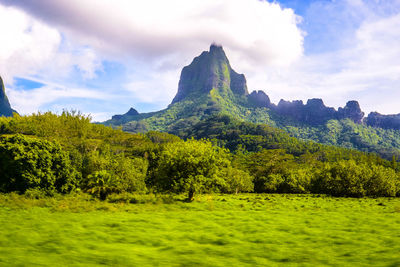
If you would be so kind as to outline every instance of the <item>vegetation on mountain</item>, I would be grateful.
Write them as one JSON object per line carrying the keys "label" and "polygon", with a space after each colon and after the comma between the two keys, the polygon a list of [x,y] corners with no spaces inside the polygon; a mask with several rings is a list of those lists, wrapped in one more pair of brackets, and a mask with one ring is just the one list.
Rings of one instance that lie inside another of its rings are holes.
{"label": "vegetation on mountain", "polygon": [[64,112],[60,115],[49,113],[0,118],[0,167],[2,174],[0,192],[16,191],[22,193],[33,190],[41,190],[48,195],[80,191],[86,192],[100,199],[107,199],[111,193],[145,193],[150,191],[162,193],[185,193],[190,201],[196,193],[213,192],[235,193],[252,191],[259,192],[298,193],[323,193],[339,196],[393,196],[400,195],[400,168],[395,159],[391,161],[385,160],[376,155],[339,147],[323,145],[309,141],[302,141],[291,136],[282,130],[267,125],[244,122],[225,115],[218,115],[197,123],[190,130],[181,132],[185,141],[174,135],[152,131],[145,134],[132,134],[101,125],[90,123],[90,118],[79,113],[71,112]]}
{"label": "vegetation on mountain", "polygon": [[[178,92],[172,103],[167,109],[142,115],[132,108],[126,114],[114,116],[106,125],[123,125],[119,129],[91,123],[89,117],[76,112],[64,112],[60,115],[49,113],[26,116],[0,117],[0,170],[3,175],[0,181],[0,192],[30,193],[41,190],[46,195],[83,191],[105,201],[112,194],[144,193],[148,192],[185,194],[191,202],[196,194],[214,192],[236,193],[254,191],[260,193],[320,193],[342,196],[360,197],[367,196],[400,196],[400,166],[397,162],[400,151],[400,133],[395,130],[368,127],[360,123],[364,115],[356,101],[351,101],[337,111],[324,105],[322,99],[310,99],[305,106],[301,101],[287,102],[282,100],[277,106],[271,104],[267,95],[260,91],[248,94],[245,77],[232,69],[222,47],[213,44],[208,52],[204,52],[182,71]],[[132,134],[121,130],[133,132],[147,132]],[[370,152],[378,152],[384,158]],[[173,134],[159,132],[165,131]]]}
{"label": "vegetation on mountain", "polygon": [[[321,99],[309,99],[305,105],[302,101],[287,101],[281,100],[278,105],[272,104],[268,96],[262,91],[254,91],[249,95],[245,77],[232,69],[223,49],[217,45],[211,45],[210,51],[206,51],[194,59],[191,64],[183,68],[180,79],[177,94],[170,105],[165,109],[160,111],[140,114],[132,108],[126,114],[113,116],[111,120],[105,122],[106,125],[121,126],[124,131],[135,133],[151,131],[162,131],[184,137],[209,118],[214,116],[227,115],[238,120],[255,123],[261,123],[282,129],[294,137],[304,140],[314,141],[319,143],[357,149],[366,152],[375,152],[387,159],[400,156],[400,136],[397,115],[381,115],[377,113],[371,113],[365,120],[358,101],[349,101],[344,107],[337,110],[325,106]],[[210,136],[201,134],[201,138],[213,138]]]}

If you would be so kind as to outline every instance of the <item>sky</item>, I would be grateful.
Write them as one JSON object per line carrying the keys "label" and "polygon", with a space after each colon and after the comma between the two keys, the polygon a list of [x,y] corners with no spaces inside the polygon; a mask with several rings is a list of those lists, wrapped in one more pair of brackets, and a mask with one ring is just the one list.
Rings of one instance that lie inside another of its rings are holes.
{"label": "sky", "polygon": [[0,74],[5,82],[7,95],[13,108],[21,114],[50,111],[59,113],[65,110],[78,110],[85,114],[90,114],[94,121],[105,121],[115,114],[123,114],[133,107],[140,112],[156,111],[167,107],[176,93],[181,69],[214,42],[223,46],[233,68],[246,76],[249,90],[264,90],[275,104],[281,99],[305,101],[310,98],[322,98],[327,106],[342,107],[350,100],[357,100],[364,112],[378,111],[383,114],[400,114],[400,0],[302,0],[263,1],[259,0],[128,0],[0,0]]}

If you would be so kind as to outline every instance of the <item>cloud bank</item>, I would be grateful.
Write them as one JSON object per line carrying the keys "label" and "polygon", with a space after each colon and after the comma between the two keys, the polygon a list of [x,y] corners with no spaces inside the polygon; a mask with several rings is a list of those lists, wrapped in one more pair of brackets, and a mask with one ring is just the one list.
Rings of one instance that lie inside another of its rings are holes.
{"label": "cloud bank", "polygon": [[38,0],[33,2],[28,0],[0,0],[1,4],[17,7],[48,24],[52,25],[71,38],[100,52],[124,58],[128,55],[137,58],[156,60],[173,55],[182,54],[192,57],[194,52],[202,51],[214,41],[220,43],[243,59],[270,64],[289,64],[298,58],[302,53],[303,34],[297,26],[300,20],[291,9],[282,9],[279,4],[255,0],[152,0],[148,1],[136,0],[57,0]]}
{"label": "cloud bank", "polygon": [[[350,25],[342,25],[338,29],[338,40],[335,48],[322,52],[304,55],[301,60],[290,66],[282,68],[273,68],[268,70],[265,75],[256,74],[254,78],[259,85],[267,85],[266,91],[270,93],[271,98],[276,102],[281,98],[293,100],[294,99],[323,98],[326,104],[336,107],[342,106],[349,100],[358,100],[363,110],[367,112],[376,111],[383,113],[400,113],[400,109],[397,100],[400,96],[400,30],[400,3],[369,5],[363,1],[350,1],[325,4],[317,3],[319,15],[324,16],[323,11],[341,10],[338,19],[345,16],[342,22],[347,19]],[[354,13],[354,8],[360,11],[351,19],[347,18]],[[322,40],[317,46],[323,45]],[[315,6],[309,9],[315,11]],[[317,19],[314,13],[313,20]],[[344,27],[343,33],[339,30]],[[344,38],[339,38],[342,33]]]}
{"label": "cloud bank", "polygon": [[[301,17],[279,3],[256,0],[148,0],[56,0],[0,0],[0,73],[8,84],[9,96],[14,108],[23,112],[72,107],[95,114],[95,120],[101,120],[118,113],[124,113],[131,105],[142,112],[160,109],[168,105],[176,92],[180,70],[215,41],[223,45],[234,69],[246,75],[250,89],[265,90],[276,103],[281,98],[289,100],[322,97],[326,104],[336,107],[342,106],[350,99],[360,100],[361,106],[365,111],[377,110],[384,113],[400,113],[397,100],[400,96],[400,30],[400,0],[387,1],[363,0],[297,2],[305,8]],[[46,86],[33,90],[27,90],[12,85],[14,76],[38,80]]]}
{"label": "cloud bank", "polygon": [[[180,69],[213,42],[222,43],[237,71],[247,72],[257,66],[286,66],[297,60],[303,53],[303,42],[304,34],[298,27],[301,18],[294,14],[293,9],[283,9],[279,4],[256,0],[152,0],[148,1],[134,0],[57,0],[16,1],[10,0],[0,0],[0,31],[8,30],[8,35],[0,35],[2,45],[6,41],[11,49],[0,54],[0,74],[4,76],[15,92],[10,94],[11,101],[16,102],[15,109],[32,111],[32,107],[46,107],[50,102],[66,98],[69,91],[72,98],[76,96],[76,92],[54,88],[50,98],[37,98],[31,91],[24,92],[11,86],[13,77],[40,78],[43,82],[64,84],[66,88],[81,86],[76,80],[95,79],[97,75],[104,75],[101,63],[105,60],[117,62],[123,65],[129,74],[118,84],[113,84],[101,90],[114,90],[117,95],[125,94],[123,99],[132,98],[132,105],[139,101],[147,103],[160,101],[165,107],[176,92]],[[23,107],[24,103],[29,103],[29,98],[37,100],[36,104],[29,108]],[[27,99],[13,101],[14,96]],[[54,92],[60,92],[57,98]]]}

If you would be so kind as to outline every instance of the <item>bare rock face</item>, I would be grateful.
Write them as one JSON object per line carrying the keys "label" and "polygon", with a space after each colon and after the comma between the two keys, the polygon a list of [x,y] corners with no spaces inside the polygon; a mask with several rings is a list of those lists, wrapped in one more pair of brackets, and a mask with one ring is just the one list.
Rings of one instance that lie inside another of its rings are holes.
{"label": "bare rock face", "polygon": [[269,107],[271,104],[270,100],[267,94],[266,95],[264,91],[258,90],[260,91],[253,91],[248,97],[249,102],[256,107]]}
{"label": "bare rock face", "polygon": [[0,116],[4,116],[9,117],[13,116],[13,112],[17,112],[12,109],[6,94],[4,84],[2,79],[0,76]]}
{"label": "bare rock face", "polygon": [[291,101],[287,101],[281,100],[275,110],[279,115],[287,116],[301,123],[304,123],[315,126],[323,124],[327,121],[333,119],[345,119],[347,118],[352,120],[356,123],[361,123],[364,116],[364,114],[361,110],[358,101],[349,101],[344,108],[339,108],[338,112],[334,108],[325,106],[322,99],[315,98],[313,99],[309,99],[305,105],[303,103],[301,100]]}
{"label": "bare rock face", "polygon": [[325,106],[322,99],[315,98],[313,99],[309,99],[306,104],[304,109],[304,113],[303,114],[305,122],[310,124],[313,125],[317,125],[322,124],[327,121],[333,119],[335,119],[336,112],[334,108],[328,107]]}
{"label": "bare rock face", "polygon": [[377,112],[371,112],[369,114],[365,120],[366,125],[373,127],[375,127],[387,129],[391,129],[400,130],[400,114],[383,115]]}
{"label": "bare rock face", "polygon": [[303,101],[302,100],[288,101],[281,99],[275,109],[277,113],[284,116],[288,116],[294,119],[294,120],[301,121],[303,118],[303,114],[302,114],[304,107]]}
{"label": "bare rock face", "polygon": [[291,102],[287,101],[281,100],[276,108],[277,113],[284,116],[288,116],[297,121],[301,123],[304,123],[312,125],[317,125],[322,124],[328,120],[336,118],[336,113],[335,109],[330,107],[326,107],[321,99],[315,98],[313,99],[309,99],[305,105],[303,103],[301,100],[296,100]]}
{"label": "bare rock face", "polygon": [[245,75],[236,73],[231,67],[228,59],[222,47],[214,44],[212,44],[209,51],[204,52],[193,60],[191,64],[183,68],[182,70],[178,87],[178,91],[172,102],[172,104],[187,98],[193,97],[194,98],[209,92],[214,89],[218,90],[222,94],[220,95],[228,96],[233,93],[239,95],[248,95],[247,85]]}
{"label": "bare rock face", "polygon": [[353,100],[354,101],[349,101],[347,102],[345,107],[343,108],[339,108],[338,111],[338,117],[339,119],[348,118],[352,120],[356,123],[360,124],[361,123],[364,116],[364,112],[362,112],[360,106],[358,102]]}

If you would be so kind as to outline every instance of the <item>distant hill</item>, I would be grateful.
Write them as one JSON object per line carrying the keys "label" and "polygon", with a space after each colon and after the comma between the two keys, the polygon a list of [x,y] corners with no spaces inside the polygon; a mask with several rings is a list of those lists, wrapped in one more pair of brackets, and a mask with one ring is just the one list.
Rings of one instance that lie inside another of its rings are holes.
{"label": "distant hill", "polygon": [[376,152],[388,158],[394,155],[400,155],[400,115],[382,115],[378,113],[370,113],[366,119],[358,102],[353,100],[337,110],[333,108],[325,106],[322,99],[309,99],[305,105],[301,100],[293,101],[282,100],[276,105],[270,102],[268,95],[262,91],[254,91],[249,94],[245,76],[234,71],[231,66],[222,46],[211,44],[209,51],[202,52],[200,56],[194,58],[191,64],[183,68],[178,85],[178,91],[171,104],[165,109],[157,112],[141,113],[132,108],[124,115],[114,115],[112,119],[103,123],[107,125],[122,126],[123,130],[130,132],[146,132],[152,130],[168,132],[183,137],[202,121],[217,115],[226,115],[238,120],[256,123],[261,123],[282,129],[295,137],[305,140],[312,140],[320,143],[357,149],[369,152]]}
{"label": "distant hill", "polygon": [[0,76],[0,116],[4,116],[9,117],[13,115],[13,112],[17,112],[16,111],[12,109],[6,94],[5,91],[5,87],[2,79]]}

